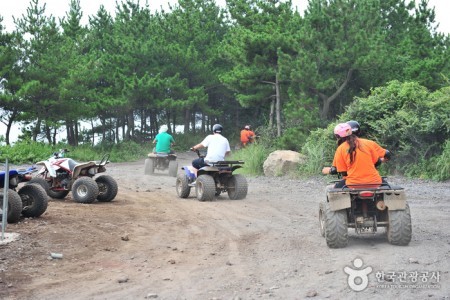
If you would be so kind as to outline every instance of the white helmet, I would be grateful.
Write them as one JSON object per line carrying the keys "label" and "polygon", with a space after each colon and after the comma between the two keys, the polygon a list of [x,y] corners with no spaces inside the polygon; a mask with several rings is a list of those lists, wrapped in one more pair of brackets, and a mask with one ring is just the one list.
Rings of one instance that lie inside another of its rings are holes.
{"label": "white helmet", "polygon": [[166,125],[162,125],[160,128],[159,133],[167,132],[168,130],[168,126]]}

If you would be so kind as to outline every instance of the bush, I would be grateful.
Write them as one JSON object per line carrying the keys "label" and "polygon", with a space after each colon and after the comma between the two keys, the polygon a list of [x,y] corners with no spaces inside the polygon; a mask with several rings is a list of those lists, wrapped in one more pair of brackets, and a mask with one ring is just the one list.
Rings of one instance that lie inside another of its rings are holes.
{"label": "bush", "polygon": [[264,173],[263,169],[263,165],[270,152],[269,149],[260,144],[252,144],[248,146],[237,151],[233,151],[231,157],[228,159],[233,160],[243,160],[245,163],[242,168],[238,169],[236,173],[246,174],[253,175],[261,175]]}

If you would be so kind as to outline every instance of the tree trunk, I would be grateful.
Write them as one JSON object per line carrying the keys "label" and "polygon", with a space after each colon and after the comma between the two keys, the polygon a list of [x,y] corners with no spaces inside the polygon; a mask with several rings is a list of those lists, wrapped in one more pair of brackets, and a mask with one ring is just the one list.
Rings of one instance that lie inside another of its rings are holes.
{"label": "tree trunk", "polygon": [[4,123],[6,126],[5,141],[7,145],[10,145],[10,137],[9,139],[11,129],[15,119],[16,119],[17,114],[18,116],[17,110],[13,110],[10,117],[9,118],[7,123],[6,124]]}
{"label": "tree trunk", "polygon": [[38,118],[32,132],[32,139],[35,143],[37,140],[37,135],[39,134],[41,125],[41,120],[42,119]]}
{"label": "tree trunk", "polygon": [[91,120],[92,136],[92,148],[95,144],[95,138],[94,123],[92,118]]}
{"label": "tree trunk", "polygon": [[339,88],[338,88],[334,94],[329,97],[328,96],[324,94],[319,92],[319,96],[323,101],[323,106],[320,115],[322,119],[326,119],[328,115],[330,106],[332,102],[336,99],[345,88],[348,84],[351,79],[353,71],[355,70],[351,69],[350,69],[347,74],[346,78]]}
{"label": "tree trunk", "polygon": [[280,137],[281,135],[281,101],[280,90],[278,74],[276,74],[275,91],[276,89],[276,112],[277,130],[277,137]]}
{"label": "tree trunk", "polygon": [[186,108],[184,111],[184,133],[188,133],[189,132],[190,116],[190,110]]}

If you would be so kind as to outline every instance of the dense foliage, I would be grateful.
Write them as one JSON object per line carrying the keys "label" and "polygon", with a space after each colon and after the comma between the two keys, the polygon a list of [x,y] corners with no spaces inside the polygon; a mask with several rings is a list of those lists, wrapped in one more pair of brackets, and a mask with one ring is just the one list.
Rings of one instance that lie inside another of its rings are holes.
{"label": "dense foliage", "polygon": [[[137,0],[118,1],[113,15],[102,7],[83,26],[80,0],[71,0],[65,17],[59,20],[46,14],[44,0],[31,0],[26,14],[15,20],[16,27],[13,32],[5,32],[0,15],[0,119],[8,130],[2,134],[4,143],[10,145],[10,129],[19,122],[23,125],[20,140],[44,142],[54,146],[63,141],[72,147],[80,145],[118,145],[132,141],[138,144],[149,143],[162,124],[168,124],[170,131],[203,136],[217,122],[223,123],[234,144],[240,129],[247,123],[259,128],[262,142],[268,149],[277,148],[308,151],[316,162],[323,156],[320,133],[339,116],[356,118],[385,146],[395,151],[398,158],[396,167],[414,174],[422,174],[416,164],[425,165],[430,160],[436,164],[448,155],[448,126],[442,129],[436,122],[448,113],[448,92],[443,88],[449,86],[450,68],[450,38],[438,32],[434,12],[424,0],[417,5],[410,0],[309,0],[306,12],[295,11],[290,0],[227,0],[225,8],[217,6],[214,0],[181,0],[167,11],[153,12]],[[60,141],[56,137],[62,130],[67,139]],[[388,90],[395,89],[395,83],[403,91],[397,94]],[[376,103],[382,103],[387,106],[376,111]],[[388,114],[396,109],[397,115]]]}

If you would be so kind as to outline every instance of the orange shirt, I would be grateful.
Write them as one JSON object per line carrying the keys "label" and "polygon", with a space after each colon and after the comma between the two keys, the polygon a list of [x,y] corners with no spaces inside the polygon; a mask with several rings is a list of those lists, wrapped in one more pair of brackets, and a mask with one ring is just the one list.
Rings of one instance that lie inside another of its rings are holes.
{"label": "orange shirt", "polygon": [[360,138],[359,139],[360,141],[364,141],[364,143],[366,143],[370,144],[370,148],[371,146],[376,152],[380,158],[382,158],[384,157],[386,153],[386,149],[383,148],[378,144],[374,141],[366,139]]}
{"label": "orange shirt", "polygon": [[[363,143],[368,143],[376,152],[379,156],[379,158],[383,158],[386,154],[386,149],[383,148],[378,144],[374,141],[366,139],[360,138],[359,139],[359,140],[365,142]],[[336,162],[335,157],[332,164],[332,166],[336,166]]]}
{"label": "orange shirt", "polygon": [[368,183],[373,184],[382,182],[381,177],[374,166],[380,156],[376,151],[376,147],[367,140],[358,138],[356,141],[357,145],[355,158],[352,164],[350,164],[350,156],[348,153],[349,145],[346,141],[340,145],[336,151],[334,160],[336,164],[337,172],[347,172],[346,184],[361,184]]}
{"label": "orange shirt", "polygon": [[248,143],[250,141],[250,137],[254,137],[255,135],[255,133],[253,131],[245,129],[242,129],[240,135],[240,141],[243,143]]}

